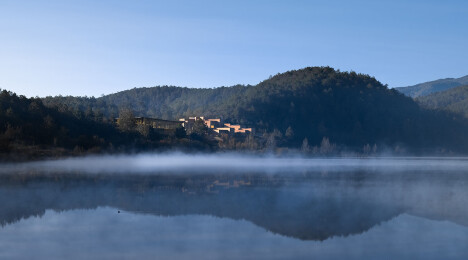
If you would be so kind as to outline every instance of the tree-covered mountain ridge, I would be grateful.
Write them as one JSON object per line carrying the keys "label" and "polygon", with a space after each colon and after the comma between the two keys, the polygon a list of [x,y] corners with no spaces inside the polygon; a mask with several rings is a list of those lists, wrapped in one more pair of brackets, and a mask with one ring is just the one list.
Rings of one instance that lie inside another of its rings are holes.
{"label": "tree-covered mountain ridge", "polygon": [[[285,91],[300,91],[300,85],[310,87],[319,85],[323,79],[323,87],[335,81],[338,87],[346,83],[338,82],[338,75],[359,75],[373,80],[372,84],[385,87],[369,75],[343,72],[327,67],[310,67],[300,70],[294,70],[272,76],[256,85],[237,85],[228,87],[206,88],[193,88],[173,86],[161,86],[134,88],[99,97],[49,96],[42,99],[47,106],[57,106],[85,111],[90,110],[101,112],[106,116],[117,117],[122,107],[133,109],[136,115],[152,117],[170,120],[189,115],[202,114],[209,116],[219,116],[227,111],[221,111],[227,107],[233,108],[246,98],[251,99],[257,90],[268,91],[260,96],[280,94]],[[324,75],[325,70],[336,72],[337,75]]]}
{"label": "tree-covered mountain ridge", "polygon": [[424,107],[431,109],[441,109],[450,111],[462,114],[468,118],[468,85],[453,88],[440,92],[435,93],[425,96],[417,98],[416,101]]}
{"label": "tree-covered mountain ridge", "polygon": [[444,91],[464,85],[468,85],[468,75],[463,77],[457,78],[448,78],[431,81],[418,84],[412,86],[395,88],[404,94],[413,98],[417,98]]}
{"label": "tree-covered mountain ridge", "polygon": [[311,145],[318,145],[326,136],[332,142],[349,147],[378,146],[403,147],[414,150],[466,151],[468,147],[468,138],[465,134],[468,129],[468,123],[463,117],[444,112],[427,110],[422,108],[410,98],[405,96],[395,89],[390,89],[371,76],[352,72],[342,72],[329,67],[309,67],[299,70],[293,70],[273,76],[255,85],[240,85],[208,89],[197,89],[168,86],[132,89],[97,98],[75,97],[47,97],[43,99],[45,105],[100,113],[108,117],[117,117],[120,109],[129,108],[133,110],[135,115],[168,119],[175,119],[185,116],[193,116],[220,117],[232,123],[237,123],[256,129],[257,134],[275,132],[279,139],[288,145],[297,147],[306,140]]}

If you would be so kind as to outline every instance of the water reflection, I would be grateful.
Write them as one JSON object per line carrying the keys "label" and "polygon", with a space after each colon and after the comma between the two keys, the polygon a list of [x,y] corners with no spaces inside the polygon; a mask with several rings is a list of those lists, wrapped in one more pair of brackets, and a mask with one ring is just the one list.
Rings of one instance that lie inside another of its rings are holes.
{"label": "water reflection", "polygon": [[[177,247],[178,239],[198,238],[204,240],[201,235],[216,236],[223,241],[228,239],[232,250],[240,250],[245,243],[259,249],[264,242],[264,252],[275,251],[275,246],[267,243],[283,243],[299,246],[308,241],[326,241],[322,243],[340,243],[345,244],[377,229],[389,235],[399,228],[406,227],[409,231],[421,232],[419,224],[424,223],[436,233],[444,233],[433,228],[440,224],[450,229],[452,234],[458,234],[456,241],[468,242],[467,228],[468,224],[468,174],[460,171],[417,171],[393,173],[361,170],[353,172],[303,172],[299,174],[278,173],[274,174],[255,173],[235,174],[134,174],[130,175],[120,174],[40,173],[0,174],[0,223],[4,226],[0,231],[0,238],[4,239],[7,233],[21,228],[22,223],[35,223],[35,228],[48,229],[47,222],[67,219],[69,226],[84,218],[94,219],[93,225],[82,232],[94,233],[93,229],[123,228],[122,220],[132,219],[139,225],[132,225],[133,235],[143,237],[149,236],[148,229],[160,234],[159,238]],[[452,252],[457,256],[468,254],[466,250],[452,243]],[[163,235],[162,231],[167,224],[174,229]],[[374,243],[389,243],[383,236],[377,239]],[[435,238],[427,243],[448,243]],[[101,241],[114,241],[108,234]],[[297,249],[295,256],[308,252]],[[62,225],[57,232],[64,232],[67,227]],[[193,230],[195,223],[202,225]],[[32,217],[42,216],[44,221]]]}
{"label": "water reflection", "polygon": [[99,208],[95,210],[73,210],[60,213],[48,210],[41,218],[32,218],[4,227],[0,233],[0,259],[7,259],[465,259],[468,253],[466,248],[468,229],[449,222],[433,221],[404,214],[372,228],[363,234],[345,237],[334,237],[321,242],[300,240],[273,234],[247,221],[196,215],[191,215],[167,217],[121,211],[120,215],[115,208]]}
{"label": "water reflection", "polygon": [[312,173],[290,176],[285,175],[269,176],[260,174],[232,175],[157,175],[134,175],[130,176],[109,174],[101,175],[73,174],[19,174],[1,176],[0,193],[1,203],[0,222],[4,225],[32,216],[40,216],[48,209],[60,211],[74,209],[89,209],[107,206],[132,212],[168,216],[192,214],[200,214],[237,219],[245,219],[259,226],[279,234],[307,240],[323,240],[335,235],[346,235],[360,233],[383,221],[387,221],[400,214],[406,213],[431,219],[445,220],[464,225],[468,224],[468,210],[465,206],[468,198],[467,179],[463,173],[454,172],[442,173],[421,172],[421,173],[380,174],[372,172],[357,172],[353,173]]}

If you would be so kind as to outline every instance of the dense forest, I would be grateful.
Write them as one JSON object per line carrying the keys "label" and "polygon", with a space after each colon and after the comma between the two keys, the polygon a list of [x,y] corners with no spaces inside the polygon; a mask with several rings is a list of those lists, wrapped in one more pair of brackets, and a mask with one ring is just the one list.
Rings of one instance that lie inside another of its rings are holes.
{"label": "dense forest", "polygon": [[123,108],[131,108],[136,115],[172,120],[187,115],[204,114],[209,111],[214,107],[226,107],[227,101],[234,96],[242,96],[245,92],[248,86],[239,85],[231,87],[222,87],[211,89],[200,89],[170,86],[161,86],[149,88],[136,88],[97,98],[91,97],[84,97],[60,96],[43,98],[44,104],[66,110],[94,111],[110,118],[118,117],[119,111]]}
{"label": "dense forest", "polygon": [[460,78],[449,78],[432,81],[418,84],[413,86],[403,87],[396,88],[397,90],[406,95],[414,98],[421,97],[453,88],[464,85],[468,85],[468,75]]}
{"label": "dense forest", "polygon": [[416,101],[426,108],[433,109],[446,110],[461,114],[468,118],[468,85],[454,88],[448,90],[417,98]]}
{"label": "dense forest", "polygon": [[325,145],[332,148],[336,146],[348,148],[352,150],[372,150],[388,148],[393,151],[404,150],[415,152],[468,152],[468,122],[464,117],[442,111],[434,111],[421,108],[415,101],[396,90],[390,89],[372,77],[354,72],[341,72],[329,67],[310,67],[276,75],[254,86],[238,86],[209,89],[195,89],[165,86],[159,87],[133,89],[98,98],[77,97],[47,97],[42,100],[46,106],[59,108],[65,106],[69,109],[98,113],[109,118],[115,117],[122,108],[131,108],[136,115],[169,119],[176,119],[183,116],[203,115],[209,117],[220,117],[227,121],[256,129],[256,136],[262,136],[265,141],[273,146],[302,148],[306,150]]}
{"label": "dense forest", "polygon": [[[209,149],[212,144],[197,136],[196,140],[192,140],[191,136],[186,136],[185,131],[176,131],[172,133],[165,133],[157,132],[151,129],[141,129],[133,125],[126,129],[116,126],[113,119],[107,119],[101,114],[93,111],[67,110],[60,110],[54,107],[45,107],[40,98],[27,98],[2,89],[0,93],[0,159],[24,159],[70,155],[76,155],[88,153],[117,152],[123,152],[147,150],[152,150],[158,148],[179,147],[184,148]],[[121,110],[120,114],[125,114],[125,110]]]}

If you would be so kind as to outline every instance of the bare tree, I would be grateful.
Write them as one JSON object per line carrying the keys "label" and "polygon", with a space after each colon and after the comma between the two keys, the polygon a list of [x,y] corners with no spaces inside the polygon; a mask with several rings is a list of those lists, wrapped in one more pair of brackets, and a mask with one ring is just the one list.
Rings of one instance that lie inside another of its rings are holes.
{"label": "bare tree", "polygon": [[310,148],[308,143],[308,139],[306,138],[305,137],[302,143],[301,150],[304,153],[308,153],[310,152]]}
{"label": "bare tree", "polygon": [[136,125],[135,118],[135,117],[132,110],[128,109],[122,109],[119,114],[118,125],[119,129],[120,129],[123,131],[130,131],[134,130]]}

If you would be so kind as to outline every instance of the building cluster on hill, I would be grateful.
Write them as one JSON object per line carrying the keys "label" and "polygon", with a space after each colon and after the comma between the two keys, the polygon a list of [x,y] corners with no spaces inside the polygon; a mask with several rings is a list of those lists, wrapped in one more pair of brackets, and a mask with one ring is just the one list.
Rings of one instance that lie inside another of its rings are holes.
{"label": "building cluster on hill", "polygon": [[189,117],[188,119],[184,118],[180,118],[179,120],[186,129],[190,129],[194,125],[196,121],[201,120],[203,121],[208,128],[217,133],[225,133],[229,134],[236,133],[251,133],[253,132],[252,128],[243,128],[239,125],[235,125],[228,123],[224,123],[220,118],[212,119],[206,119],[203,117]]}
{"label": "building cluster on hill", "polygon": [[[178,128],[183,127],[187,130],[193,130],[196,121],[201,121],[205,124],[207,128],[217,133],[223,133],[230,134],[239,133],[244,134],[253,132],[252,128],[244,128],[239,125],[236,125],[228,123],[224,123],[220,118],[214,119],[206,119],[203,117],[197,117],[181,118],[177,121],[159,119],[155,118],[141,117],[134,117],[132,122],[136,125],[145,125],[157,130],[174,130]],[[116,123],[119,124],[121,123],[121,119],[116,117]]]}

